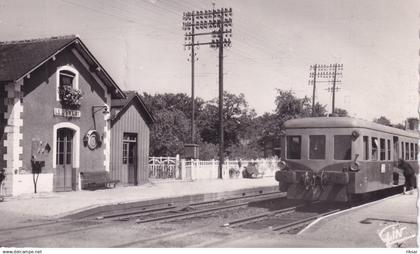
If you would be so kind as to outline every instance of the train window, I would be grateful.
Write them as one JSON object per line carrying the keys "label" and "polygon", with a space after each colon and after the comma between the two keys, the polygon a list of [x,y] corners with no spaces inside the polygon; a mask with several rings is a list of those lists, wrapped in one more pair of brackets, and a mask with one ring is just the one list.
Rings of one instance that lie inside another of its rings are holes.
{"label": "train window", "polygon": [[379,145],[378,142],[378,138],[374,137],[372,137],[372,141],[371,143],[372,145],[371,156],[372,154],[371,159],[374,160],[378,160],[378,149]]}
{"label": "train window", "polygon": [[325,153],[326,155],[325,149],[326,137],[323,135],[313,135],[309,136],[309,142],[310,146],[309,157],[311,159],[325,159]]}
{"label": "train window", "polygon": [[349,135],[335,135],[334,138],[334,159],[337,160],[351,160],[351,153],[352,137]]}
{"label": "train window", "polygon": [[405,160],[409,160],[409,143],[407,142],[405,142]]}
{"label": "train window", "polygon": [[413,160],[414,160],[414,144],[412,143],[410,143],[410,159]]}
{"label": "train window", "polygon": [[415,144],[415,160],[419,159],[418,158],[418,144]]}
{"label": "train window", "polygon": [[287,136],[287,158],[290,159],[300,159],[301,157],[301,136]]}
{"label": "train window", "polygon": [[404,142],[401,142],[401,154],[400,158],[404,159],[405,151],[404,152],[405,145],[404,147]]}
{"label": "train window", "polygon": [[387,160],[391,160],[391,142],[388,138],[387,143],[387,156],[388,154],[387,159]]}
{"label": "train window", "polygon": [[364,136],[363,139],[363,159],[365,160],[369,160],[369,138],[368,136]]}
{"label": "train window", "polygon": [[380,159],[381,161],[386,160],[385,142],[385,139],[382,139],[381,137],[380,142]]}

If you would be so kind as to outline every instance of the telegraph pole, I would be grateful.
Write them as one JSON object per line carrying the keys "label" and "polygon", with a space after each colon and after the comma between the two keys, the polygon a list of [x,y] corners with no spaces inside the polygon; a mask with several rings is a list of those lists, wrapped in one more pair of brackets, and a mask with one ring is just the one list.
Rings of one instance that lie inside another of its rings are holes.
{"label": "telegraph pole", "polygon": [[331,111],[334,116],[335,108],[335,101],[336,85],[337,68],[337,64],[334,64],[334,72],[333,79],[332,96],[332,111]]}
{"label": "telegraph pole", "polygon": [[331,114],[333,115],[335,111],[335,93],[340,89],[337,85],[337,83],[341,83],[340,77],[342,76],[343,64],[331,64],[327,65],[323,64],[316,64],[310,67],[310,76],[309,85],[313,85],[312,111],[312,115],[314,118],[315,110],[315,103],[316,83],[332,83],[332,87],[325,89],[332,93],[332,109]]}
{"label": "telegraph pole", "polygon": [[334,63],[336,64],[332,65],[332,69],[334,70],[332,74],[332,79],[333,77],[332,83],[332,87],[327,88],[328,92],[332,92],[332,115],[336,114],[335,113],[335,96],[337,91],[341,89],[338,86],[337,88],[337,83],[339,83],[342,81],[336,78],[341,77],[342,77],[343,65],[344,64],[340,64]]}
{"label": "telegraph pole", "polygon": [[[193,46],[191,48],[191,103],[192,107],[191,126],[191,143],[195,145],[195,101],[194,86],[195,77],[194,73],[195,57],[195,46]],[[191,42],[194,45],[195,41],[194,28],[194,26],[191,27],[192,31]],[[192,23],[194,23],[194,16],[192,16]]]}
{"label": "telegraph pole", "polygon": [[[315,104],[316,88],[316,78],[317,64],[316,64],[312,67],[311,65],[310,69],[314,68],[313,69],[313,87],[312,104],[312,117],[316,116],[315,115]],[[312,73],[311,74],[312,76]]]}
{"label": "telegraph pole", "polygon": [[219,131],[220,129],[219,136],[219,165],[218,178],[222,180],[222,169],[224,162],[224,137],[223,106],[223,92],[224,94],[223,85],[223,47],[224,49],[223,42],[224,20],[224,15],[221,15],[221,16],[220,20],[221,24],[219,28],[219,46],[218,44],[219,50]]}
{"label": "telegraph pole", "polygon": [[[183,16],[183,28],[185,31],[185,42],[184,46],[189,49],[201,45],[208,45],[212,48],[219,49],[219,126],[219,165],[218,178],[222,179],[222,171],[224,160],[224,155],[223,110],[223,61],[224,47],[231,47],[232,25],[232,8],[223,8],[215,10],[213,5],[213,10],[185,12]],[[195,36],[210,36],[213,38],[205,42],[195,42],[194,40]],[[203,30],[199,32],[195,32],[195,30]],[[192,97],[193,95],[193,87],[192,89]]]}

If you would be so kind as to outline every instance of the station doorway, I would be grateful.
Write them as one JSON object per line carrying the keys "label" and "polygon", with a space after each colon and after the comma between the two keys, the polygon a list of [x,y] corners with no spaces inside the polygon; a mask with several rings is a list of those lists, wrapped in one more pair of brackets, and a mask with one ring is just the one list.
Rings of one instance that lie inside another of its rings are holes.
{"label": "station doorway", "polygon": [[54,190],[58,192],[63,191],[70,191],[74,190],[75,182],[73,163],[73,146],[74,130],[67,128],[61,128],[57,130],[56,149],[56,166],[54,178]]}
{"label": "station doorway", "polygon": [[138,185],[138,181],[137,152],[137,134],[135,133],[124,133],[123,138],[123,170],[127,173],[128,181],[127,181],[129,185]]}

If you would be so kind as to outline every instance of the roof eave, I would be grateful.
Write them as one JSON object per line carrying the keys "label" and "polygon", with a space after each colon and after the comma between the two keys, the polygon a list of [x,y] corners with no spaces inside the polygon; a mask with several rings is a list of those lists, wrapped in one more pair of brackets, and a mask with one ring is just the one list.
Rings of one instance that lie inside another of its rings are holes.
{"label": "roof eave", "polygon": [[122,96],[119,98],[123,99],[127,98],[125,94],[111,77],[108,73],[102,66],[99,62],[93,55],[82,41],[78,38],[77,39],[76,43],[81,46],[81,47],[92,61],[101,69],[98,71],[103,73],[105,78],[109,81],[115,90],[115,94]]}
{"label": "roof eave", "polygon": [[50,55],[39,63],[35,65],[28,71],[20,75],[16,80],[12,80],[11,82],[16,82],[22,79],[34,71],[41,66],[47,62],[52,58],[64,50],[69,46],[75,42],[78,38],[76,36],[75,38],[63,46],[58,50],[52,54]]}

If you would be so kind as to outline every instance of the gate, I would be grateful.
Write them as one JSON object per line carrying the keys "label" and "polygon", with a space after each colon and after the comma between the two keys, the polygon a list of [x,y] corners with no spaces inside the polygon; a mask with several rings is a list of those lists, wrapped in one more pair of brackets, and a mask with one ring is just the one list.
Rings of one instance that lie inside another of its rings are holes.
{"label": "gate", "polygon": [[179,178],[179,161],[178,157],[151,157],[150,156],[148,165],[149,169],[149,178],[156,179],[175,179]]}

